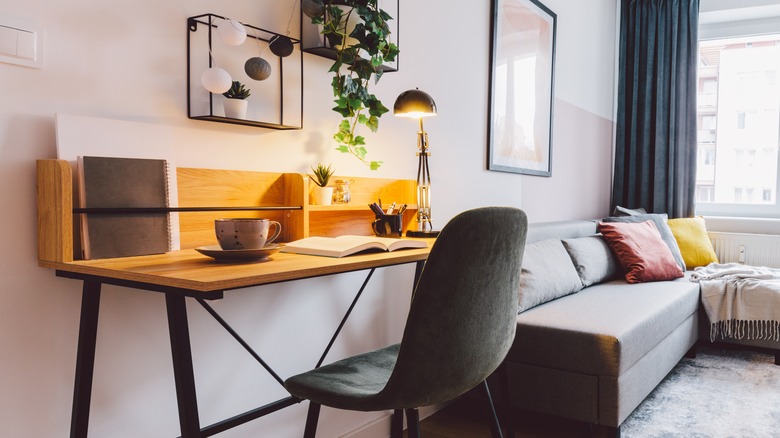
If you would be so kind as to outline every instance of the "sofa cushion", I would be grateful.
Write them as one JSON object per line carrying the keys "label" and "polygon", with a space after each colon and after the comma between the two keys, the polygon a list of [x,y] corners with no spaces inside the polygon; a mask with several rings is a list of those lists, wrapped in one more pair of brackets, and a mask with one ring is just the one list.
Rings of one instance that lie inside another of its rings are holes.
{"label": "sofa cushion", "polygon": [[718,264],[718,259],[706,229],[705,221],[703,217],[695,217],[691,218],[685,218],[669,219],[668,224],[678,244],[682,256],[687,268],[692,270],[694,267],[705,266],[713,262]]}
{"label": "sofa cushion", "polygon": [[607,243],[616,255],[624,270],[626,280],[630,283],[636,283],[652,281],[669,280],[683,276],[683,272],[674,259],[668,247],[664,242],[654,224],[650,221],[636,223],[600,223],[598,229],[604,236]]}
{"label": "sofa cushion", "polygon": [[672,254],[682,270],[686,270],[686,267],[679,250],[676,240],[667,223],[667,214],[640,214],[638,215],[620,217],[608,217],[603,219],[603,222],[643,222],[648,220],[652,220],[661,235],[662,238],[669,247]]}
{"label": "sofa cushion", "polygon": [[699,300],[699,286],[684,278],[675,281],[629,284],[622,280],[616,280],[592,286],[566,298],[545,303],[518,315],[515,341],[507,357],[507,361],[522,363],[574,372],[612,376],[619,376],[697,311]]}
{"label": "sofa cushion", "polygon": [[615,206],[612,215],[617,217],[624,216],[628,216],[643,215],[648,213],[644,208],[640,208],[632,209],[620,206]]}
{"label": "sofa cushion", "polygon": [[595,235],[579,238],[562,240],[563,244],[570,256],[584,288],[594,284],[613,279],[620,275],[622,272],[618,261],[601,235]]}
{"label": "sofa cushion", "polygon": [[522,312],[543,303],[578,291],[583,287],[571,259],[559,239],[549,239],[537,242],[526,246],[523,258],[518,301],[518,312]]}

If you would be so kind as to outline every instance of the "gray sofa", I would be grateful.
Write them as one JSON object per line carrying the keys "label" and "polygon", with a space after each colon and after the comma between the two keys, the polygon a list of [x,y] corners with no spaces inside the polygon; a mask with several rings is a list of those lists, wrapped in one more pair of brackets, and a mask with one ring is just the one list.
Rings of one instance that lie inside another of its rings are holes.
{"label": "gray sofa", "polygon": [[619,436],[619,426],[697,342],[699,331],[699,286],[685,278],[669,281],[629,284],[614,270],[617,261],[596,232],[596,223],[591,220],[531,224],[523,264],[526,290],[536,289],[534,296],[523,296],[522,287],[515,342],[505,361],[510,399],[513,406],[590,423],[600,435]]}

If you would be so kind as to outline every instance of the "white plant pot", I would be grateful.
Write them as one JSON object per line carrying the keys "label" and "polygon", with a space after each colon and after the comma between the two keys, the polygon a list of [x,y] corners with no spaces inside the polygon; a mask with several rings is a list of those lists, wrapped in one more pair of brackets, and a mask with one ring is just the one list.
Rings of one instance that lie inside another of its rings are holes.
{"label": "white plant pot", "polygon": [[312,190],[312,195],[313,201],[315,205],[332,205],[333,187],[325,187],[315,186]]}
{"label": "white plant pot", "polygon": [[248,105],[248,101],[243,99],[239,99],[226,98],[224,101],[224,108],[225,116],[230,118],[241,119],[246,119]]}

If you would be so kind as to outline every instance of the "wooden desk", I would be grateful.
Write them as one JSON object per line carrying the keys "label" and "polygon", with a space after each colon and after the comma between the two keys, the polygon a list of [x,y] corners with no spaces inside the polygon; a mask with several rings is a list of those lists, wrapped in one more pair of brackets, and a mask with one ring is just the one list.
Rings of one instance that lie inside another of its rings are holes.
{"label": "wooden desk", "polygon": [[69,262],[40,262],[40,266],[56,270],[58,276],[79,279],[94,279],[106,284],[111,284],[205,299],[218,299],[223,297],[223,292],[227,290],[374,268],[421,261],[426,259],[430,248],[420,249],[408,249],[391,252],[375,252],[358,254],[342,258],[321,257],[282,253],[275,254],[267,261],[244,263],[219,263],[193,250],[184,250],[155,255],[95,260],[85,260]]}
{"label": "wooden desk", "polygon": [[165,293],[173,364],[182,437],[203,437],[213,435],[299,402],[300,400],[291,396],[202,428],[199,419],[186,306],[186,297],[194,298],[282,385],[283,381],[204,300],[223,298],[227,290],[368,269],[368,275],[322,355],[316,366],[320,366],[376,268],[408,263],[417,263],[415,283],[430,250],[430,244],[428,248],[400,250],[390,253],[365,253],[338,259],[334,258],[277,253],[270,260],[252,263],[219,263],[190,249],[157,255],[86,261],[40,263],[46,267],[55,269],[58,276],[83,281],[82,299],[70,437],[87,437],[99,307],[102,284],[109,284]]}
{"label": "wooden desk", "polygon": [[83,287],[70,437],[87,437],[99,307],[102,284],[110,284],[165,294],[181,432],[183,437],[203,437],[213,435],[299,402],[292,395],[201,429],[199,418],[185,300],[189,297],[198,301],[281,385],[284,381],[262,359],[208,304],[206,300],[221,299],[228,290],[369,269],[366,278],[316,366],[320,366],[376,268],[416,262],[415,283],[431,248],[401,250],[390,253],[365,253],[339,259],[279,253],[266,262],[226,264],[218,263],[191,248],[214,243],[213,218],[233,216],[266,217],[283,223],[283,242],[314,235],[371,234],[369,223],[374,217],[365,205],[379,198],[411,204],[404,218],[404,229],[413,223],[416,207],[412,205],[414,194],[414,181],[358,178],[352,204],[328,207],[308,205],[308,178],[301,174],[282,174],[182,168],[177,169],[179,202],[181,207],[294,206],[294,210],[229,213],[208,211],[181,213],[180,224],[182,250],[156,255],[95,260],[78,260],[79,249],[73,210],[72,168],[68,162],[60,160],[39,160],[37,164],[38,210],[38,259],[41,267],[55,270],[57,276],[83,281]]}

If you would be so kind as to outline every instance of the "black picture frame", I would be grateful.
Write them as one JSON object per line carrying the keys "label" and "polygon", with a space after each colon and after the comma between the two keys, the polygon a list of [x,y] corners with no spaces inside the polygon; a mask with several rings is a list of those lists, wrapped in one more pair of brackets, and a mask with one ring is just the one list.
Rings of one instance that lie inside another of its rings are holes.
{"label": "black picture frame", "polygon": [[[488,112],[488,137],[487,170],[548,177],[552,176],[552,141],[555,55],[557,15],[538,0],[492,0],[491,7],[490,82]],[[507,123],[511,118],[514,123]]]}

